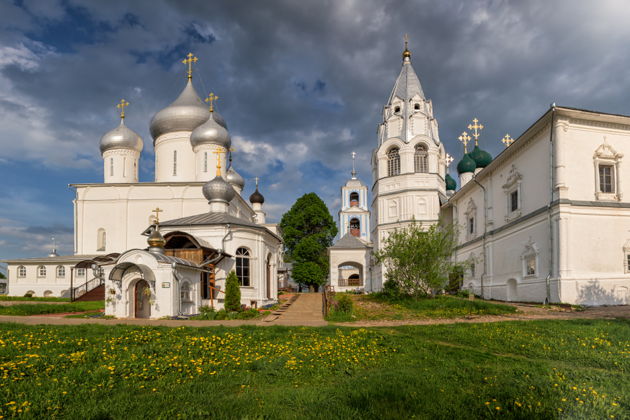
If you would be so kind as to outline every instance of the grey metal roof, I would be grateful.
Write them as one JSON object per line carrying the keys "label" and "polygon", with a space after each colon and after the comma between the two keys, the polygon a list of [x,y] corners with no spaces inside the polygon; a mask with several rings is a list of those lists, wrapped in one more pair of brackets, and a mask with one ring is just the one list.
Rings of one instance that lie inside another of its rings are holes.
{"label": "grey metal roof", "polygon": [[358,238],[348,233],[341,238],[330,248],[351,249],[358,249],[369,248],[370,246],[366,243]]}
{"label": "grey metal roof", "polygon": [[70,255],[50,257],[40,257],[28,258],[14,259],[0,260],[0,262],[9,263],[9,264],[16,263],[41,263],[48,264],[70,262],[79,262],[85,260],[92,259],[96,257],[105,255],[107,254],[88,254],[84,255]]}
{"label": "grey metal roof", "polygon": [[403,62],[401,71],[396,81],[393,89],[388,100],[388,104],[391,104],[395,97],[397,97],[405,101],[410,99],[416,95],[419,95],[422,99],[426,99],[422,89],[420,81],[410,61],[408,60]]}
{"label": "grey metal roof", "polygon": [[279,237],[264,226],[256,224],[247,220],[230,215],[226,213],[209,212],[201,214],[160,222],[160,226],[164,227],[187,226],[221,225],[232,224],[230,225],[242,226],[265,231],[280,240],[282,240]]}

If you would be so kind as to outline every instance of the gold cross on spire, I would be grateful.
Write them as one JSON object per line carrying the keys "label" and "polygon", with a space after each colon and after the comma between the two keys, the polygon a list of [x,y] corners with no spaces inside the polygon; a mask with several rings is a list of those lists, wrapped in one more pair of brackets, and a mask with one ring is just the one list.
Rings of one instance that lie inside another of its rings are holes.
{"label": "gold cross on spire", "polygon": [[458,139],[464,146],[464,152],[465,154],[468,153],[467,150],[467,145],[471,138],[466,132],[463,132],[458,138]]}
{"label": "gold cross on spire", "polygon": [[259,183],[259,177],[255,177],[255,181],[256,189],[258,189]]}
{"label": "gold cross on spire", "polygon": [[150,212],[155,213],[155,224],[159,224],[159,213],[163,212],[164,211],[158,207],[157,207]]}
{"label": "gold cross on spire", "polygon": [[125,107],[129,106],[129,101],[128,103],[125,99],[121,99],[119,103],[115,106],[121,111],[120,114],[120,118],[123,119],[125,118],[125,114],[124,109]]}
{"label": "gold cross on spire", "polygon": [[506,148],[510,146],[514,141],[514,139],[508,134],[506,134],[501,141],[502,141]]}
{"label": "gold cross on spire", "polygon": [[447,169],[450,165],[454,160],[454,159],[450,154],[446,153],[445,162],[447,167]]}
{"label": "gold cross on spire", "polygon": [[480,130],[481,130],[485,127],[481,124],[477,124],[479,122],[477,118],[472,119],[473,124],[469,124],[468,127],[469,130],[473,130],[473,136],[475,140],[475,145],[478,145],[478,139],[480,135]]}
{"label": "gold cross on spire", "polygon": [[221,155],[225,153],[226,153],[226,151],[222,149],[217,149],[212,152],[213,153],[217,155],[217,164],[216,168],[217,168],[216,176],[221,176]]}
{"label": "gold cross on spire", "polygon": [[197,62],[199,58],[195,57],[190,51],[182,62],[183,64],[187,65],[187,75],[189,80],[192,79],[192,64]]}
{"label": "gold cross on spire", "polygon": [[209,111],[212,112],[214,111],[214,102],[220,98],[211,92],[205,100],[205,102],[209,103]]}
{"label": "gold cross on spire", "polygon": [[403,38],[404,42],[405,48],[402,55],[403,56],[403,60],[411,57],[411,53],[408,49],[408,44],[409,38],[408,34],[404,34]]}

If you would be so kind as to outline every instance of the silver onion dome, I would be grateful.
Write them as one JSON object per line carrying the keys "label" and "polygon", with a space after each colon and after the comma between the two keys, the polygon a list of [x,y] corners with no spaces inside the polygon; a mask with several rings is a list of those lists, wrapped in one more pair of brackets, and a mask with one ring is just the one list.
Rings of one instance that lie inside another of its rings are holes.
{"label": "silver onion dome", "polygon": [[241,189],[241,191],[243,190],[245,185],[245,181],[243,177],[234,170],[233,167],[229,167],[231,168],[227,171],[226,178],[227,182],[231,185],[237,187]]}
{"label": "silver onion dome", "polygon": [[190,139],[191,144],[193,148],[203,144],[211,144],[220,146],[229,149],[231,145],[231,138],[226,128],[218,123],[214,117],[215,112],[211,111],[209,114],[209,118],[202,124],[195,128],[192,132]]}
{"label": "silver onion dome", "polygon": [[109,150],[116,149],[131,149],[141,153],[143,146],[143,141],[139,135],[124,124],[124,120],[122,118],[119,126],[103,135],[100,141],[100,148],[101,154]]}
{"label": "silver onion dome", "polygon": [[[150,131],[154,140],[164,134],[177,131],[192,131],[197,127],[205,122],[209,117],[208,109],[202,102],[192,84],[192,81],[189,79],[184,89],[176,100],[167,107],[155,114],[150,124]],[[213,118],[217,123],[225,128],[226,124],[222,116],[215,112]]]}
{"label": "silver onion dome", "polygon": [[228,203],[235,197],[236,193],[232,186],[225,181],[219,174],[215,178],[209,181],[204,185],[202,189],[203,193],[206,198],[210,203],[215,202],[223,202]]}

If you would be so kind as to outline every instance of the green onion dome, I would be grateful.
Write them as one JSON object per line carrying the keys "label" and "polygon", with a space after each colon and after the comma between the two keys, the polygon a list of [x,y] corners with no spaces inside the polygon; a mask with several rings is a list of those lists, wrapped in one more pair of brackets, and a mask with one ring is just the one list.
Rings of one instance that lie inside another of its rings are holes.
{"label": "green onion dome", "polygon": [[476,164],[476,168],[484,168],[490,164],[492,160],[492,156],[487,152],[483,150],[476,145],[473,150],[469,155],[474,160]]}
{"label": "green onion dome", "polygon": [[455,191],[456,189],[456,181],[447,173],[445,178],[446,188],[447,191]]}
{"label": "green onion dome", "polygon": [[474,172],[477,166],[476,162],[470,156],[470,154],[466,153],[463,157],[457,166],[457,170],[458,174],[466,173],[470,172]]}

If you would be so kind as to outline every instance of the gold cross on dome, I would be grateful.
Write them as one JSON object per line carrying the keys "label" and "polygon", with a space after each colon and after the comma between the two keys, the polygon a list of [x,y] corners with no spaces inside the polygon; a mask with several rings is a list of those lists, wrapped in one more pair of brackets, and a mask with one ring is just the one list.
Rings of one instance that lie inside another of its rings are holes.
{"label": "gold cross on dome", "polygon": [[467,150],[467,145],[469,141],[470,143],[471,137],[465,132],[463,132],[458,138],[458,139],[464,146],[464,152],[465,154],[468,153]]}
{"label": "gold cross on dome", "polygon": [[160,213],[164,211],[158,207],[155,208],[155,209],[150,212],[155,213],[155,223],[158,224],[159,224],[159,213]]}
{"label": "gold cross on dome", "polygon": [[211,92],[205,100],[205,102],[209,103],[209,111],[212,112],[214,111],[214,102],[220,98]]}
{"label": "gold cross on dome", "polygon": [[445,162],[447,167],[447,169],[450,165],[454,160],[454,159],[451,155],[447,153],[445,158]]}
{"label": "gold cross on dome", "polygon": [[225,153],[226,153],[226,151],[221,149],[217,149],[212,152],[213,153],[217,155],[217,164],[216,168],[217,168],[216,176],[221,176],[221,155]]}
{"label": "gold cross on dome", "polygon": [[125,118],[125,114],[124,109],[125,107],[129,106],[129,101],[128,103],[125,99],[121,99],[119,103],[115,106],[121,111],[120,114],[120,118],[123,119]]}
{"label": "gold cross on dome", "polygon": [[481,124],[477,124],[479,122],[477,118],[472,119],[473,124],[469,124],[468,127],[469,130],[473,130],[473,136],[475,140],[475,145],[478,145],[478,139],[480,135],[480,130],[481,130],[485,127]]}
{"label": "gold cross on dome", "polygon": [[501,141],[506,146],[504,147],[509,147],[514,141],[514,139],[508,134],[506,134]]}
{"label": "gold cross on dome", "polygon": [[191,51],[182,62],[183,64],[187,65],[187,73],[188,79],[192,79],[192,64],[197,62],[198,58],[193,55]]}

